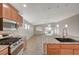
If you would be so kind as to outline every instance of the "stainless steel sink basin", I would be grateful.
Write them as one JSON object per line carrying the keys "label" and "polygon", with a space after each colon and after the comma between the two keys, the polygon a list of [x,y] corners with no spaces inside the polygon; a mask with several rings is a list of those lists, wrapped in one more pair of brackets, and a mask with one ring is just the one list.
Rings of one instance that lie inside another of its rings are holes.
{"label": "stainless steel sink basin", "polygon": [[79,42],[79,41],[75,40],[71,38],[54,38],[61,42]]}

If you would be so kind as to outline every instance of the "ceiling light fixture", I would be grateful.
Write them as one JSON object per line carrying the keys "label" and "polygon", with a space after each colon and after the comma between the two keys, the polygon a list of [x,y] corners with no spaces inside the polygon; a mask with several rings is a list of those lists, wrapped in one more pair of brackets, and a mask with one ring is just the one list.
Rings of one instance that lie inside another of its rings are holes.
{"label": "ceiling light fixture", "polygon": [[23,7],[27,7],[27,5],[25,4],[23,4]]}
{"label": "ceiling light fixture", "polygon": [[65,28],[69,27],[68,26],[68,24],[65,24]]}
{"label": "ceiling light fixture", "polygon": [[57,24],[56,26],[58,29],[59,25],[59,24]]}

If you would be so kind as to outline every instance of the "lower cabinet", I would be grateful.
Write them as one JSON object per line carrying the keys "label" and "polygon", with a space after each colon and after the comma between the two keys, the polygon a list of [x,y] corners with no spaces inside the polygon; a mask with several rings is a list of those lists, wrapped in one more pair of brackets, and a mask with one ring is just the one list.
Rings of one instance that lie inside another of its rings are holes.
{"label": "lower cabinet", "polygon": [[5,48],[7,49],[2,49],[4,50],[0,51],[0,55],[8,55],[8,48]]}
{"label": "lower cabinet", "polygon": [[79,55],[79,45],[73,44],[58,44],[60,45],[56,44],[47,44],[47,54],[50,55]]}
{"label": "lower cabinet", "polygon": [[60,54],[63,55],[73,55],[73,49],[61,49]]}
{"label": "lower cabinet", "polygon": [[74,55],[79,55],[79,49],[74,49]]}
{"label": "lower cabinet", "polygon": [[50,44],[48,45],[47,46],[47,54],[50,55],[59,55],[60,53],[60,45],[58,45],[52,44],[54,45]]}
{"label": "lower cabinet", "polygon": [[59,55],[60,51],[59,49],[52,49],[50,50],[49,48],[48,53],[48,55]]}

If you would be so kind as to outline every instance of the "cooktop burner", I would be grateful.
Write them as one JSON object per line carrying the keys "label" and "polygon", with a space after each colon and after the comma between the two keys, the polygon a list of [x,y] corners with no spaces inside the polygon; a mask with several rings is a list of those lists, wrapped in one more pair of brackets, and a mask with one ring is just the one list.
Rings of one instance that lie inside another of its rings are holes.
{"label": "cooktop burner", "polygon": [[20,39],[22,38],[17,38],[9,37],[7,38],[1,39],[0,41],[0,45],[10,45],[16,42]]}

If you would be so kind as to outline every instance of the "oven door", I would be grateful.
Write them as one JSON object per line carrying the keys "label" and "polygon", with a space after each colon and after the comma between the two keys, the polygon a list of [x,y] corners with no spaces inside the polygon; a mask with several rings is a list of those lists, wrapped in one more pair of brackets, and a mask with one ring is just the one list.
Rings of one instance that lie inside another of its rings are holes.
{"label": "oven door", "polygon": [[23,44],[19,45],[12,53],[11,51],[11,55],[22,55],[23,53]]}

